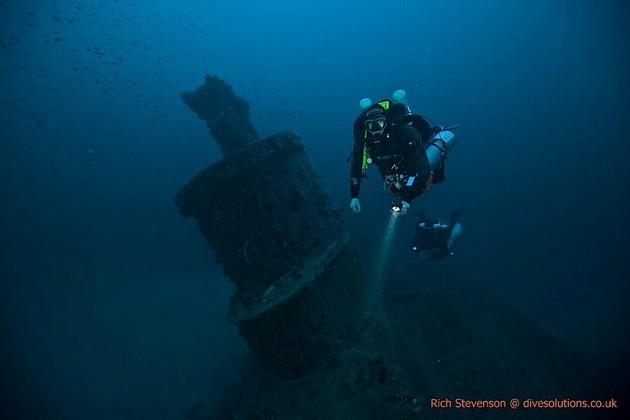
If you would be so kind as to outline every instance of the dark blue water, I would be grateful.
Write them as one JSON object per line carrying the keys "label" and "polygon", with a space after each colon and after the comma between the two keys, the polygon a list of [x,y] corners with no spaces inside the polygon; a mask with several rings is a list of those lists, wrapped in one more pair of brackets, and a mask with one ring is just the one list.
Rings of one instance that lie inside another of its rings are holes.
{"label": "dark blue water", "polygon": [[[203,123],[179,100],[180,91],[196,89],[207,72],[226,79],[250,104],[253,122],[262,136],[290,128],[299,134],[333,199],[346,209],[349,201],[347,156],[351,147],[351,128],[360,98],[382,99],[401,87],[410,95],[412,109],[441,124],[460,123],[457,147],[448,161],[447,180],[412,206],[442,216],[463,205],[466,231],[453,258],[441,264],[446,274],[469,280],[470,287],[483,287],[580,351],[607,362],[613,372],[627,369],[628,322],[627,281],[630,106],[628,8],[623,1],[389,1],[264,1],[253,5],[248,1],[6,1],[0,5],[0,123],[1,249],[0,256],[1,410],[16,418],[177,418],[199,398],[213,398],[241,369],[247,348],[225,316],[231,289],[193,222],[178,216],[173,195],[193,175],[222,156]],[[386,219],[387,198],[362,189],[363,214],[343,213],[353,233],[378,242]],[[403,256],[413,229],[412,216],[401,224],[394,251]]]}

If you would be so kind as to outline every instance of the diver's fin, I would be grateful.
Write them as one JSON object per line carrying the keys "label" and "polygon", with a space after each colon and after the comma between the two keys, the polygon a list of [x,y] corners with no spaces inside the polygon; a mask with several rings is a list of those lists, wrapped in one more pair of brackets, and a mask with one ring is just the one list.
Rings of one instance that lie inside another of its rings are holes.
{"label": "diver's fin", "polygon": [[460,208],[458,209],[457,209],[451,213],[451,220],[452,224],[455,224],[459,218],[464,212],[464,209]]}

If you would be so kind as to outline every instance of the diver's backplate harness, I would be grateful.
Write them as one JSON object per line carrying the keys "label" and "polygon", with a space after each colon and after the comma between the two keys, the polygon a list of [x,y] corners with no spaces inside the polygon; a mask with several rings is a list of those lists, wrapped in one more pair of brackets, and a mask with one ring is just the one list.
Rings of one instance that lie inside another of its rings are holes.
{"label": "diver's backplate harness", "polygon": [[[411,186],[415,180],[416,174],[410,176],[404,173],[405,172],[401,162],[392,165],[387,171],[389,174],[385,176],[384,183],[384,188],[393,193],[399,192],[404,186]],[[361,175],[364,180],[368,177],[367,176],[369,165],[374,161],[370,155],[370,148],[367,141],[367,130],[366,132],[363,143],[362,162],[362,168]],[[377,159],[403,158],[403,155],[394,152],[392,155],[379,156]],[[390,141],[390,133],[385,133],[384,138],[385,141]]]}

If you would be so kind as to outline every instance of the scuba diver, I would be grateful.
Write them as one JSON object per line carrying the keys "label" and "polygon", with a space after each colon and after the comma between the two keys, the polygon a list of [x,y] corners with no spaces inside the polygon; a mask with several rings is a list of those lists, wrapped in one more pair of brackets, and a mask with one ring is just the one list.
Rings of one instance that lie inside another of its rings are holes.
{"label": "scuba diver", "polygon": [[[354,122],[353,129],[354,144],[351,156],[350,187],[351,202],[350,209],[357,213],[361,211],[361,205],[358,197],[361,179],[366,177],[369,164],[374,163],[378,168],[384,182],[384,189],[394,197],[391,209],[396,216],[406,214],[413,199],[429,191],[432,184],[444,181],[444,158],[454,145],[452,132],[442,131],[443,127],[430,124],[425,117],[411,113],[406,103],[405,92],[400,89],[394,93],[393,100],[385,99],[373,105],[367,97],[360,102],[363,111]],[[433,144],[436,150],[428,150]],[[443,132],[445,136],[438,137]]]}
{"label": "scuba diver", "polygon": [[416,227],[416,235],[411,243],[411,250],[422,260],[437,260],[448,256],[453,255],[452,250],[457,240],[463,231],[463,226],[457,221],[463,212],[460,210],[452,213],[450,225],[436,218],[425,218],[423,211],[419,215],[420,218]]}

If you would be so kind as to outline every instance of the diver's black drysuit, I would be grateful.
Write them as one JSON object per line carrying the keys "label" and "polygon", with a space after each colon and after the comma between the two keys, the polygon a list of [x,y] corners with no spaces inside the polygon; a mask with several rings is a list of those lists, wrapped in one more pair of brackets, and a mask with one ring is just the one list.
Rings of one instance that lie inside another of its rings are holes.
{"label": "diver's black drysuit", "polygon": [[[403,201],[410,203],[413,199],[422,194],[426,187],[431,173],[431,168],[422,141],[430,137],[432,130],[428,122],[418,115],[407,115],[405,106],[401,104],[391,106],[389,112],[385,112],[387,119],[387,125],[384,132],[377,136],[371,136],[365,128],[365,111],[354,122],[353,131],[354,143],[351,158],[350,187],[351,198],[357,198],[359,194],[361,178],[365,176],[363,164],[364,146],[369,157],[378,168],[384,180],[390,175],[395,176],[400,180],[401,187],[395,191]],[[410,117],[416,117],[421,119],[419,126],[421,131],[426,131],[422,134],[408,123]]]}

